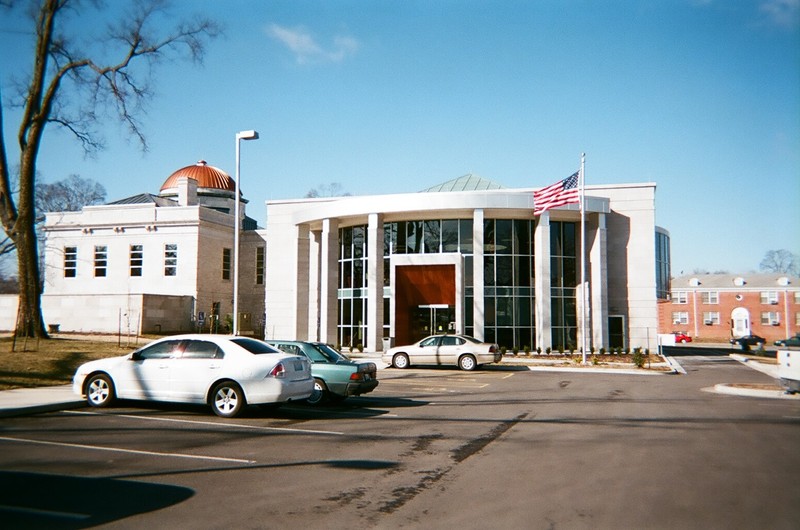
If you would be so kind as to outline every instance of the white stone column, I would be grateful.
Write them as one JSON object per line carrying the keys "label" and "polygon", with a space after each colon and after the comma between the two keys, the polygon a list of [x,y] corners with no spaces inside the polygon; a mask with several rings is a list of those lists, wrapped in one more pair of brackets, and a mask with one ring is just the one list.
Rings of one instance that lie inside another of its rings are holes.
{"label": "white stone column", "polygon": [[550,276],[551,272],[550,245],[550,211],[546,211],[537,218],[534,235],[535,305],[536,339],[538,347],[545,351],[546,347],[552,347],[551,318],[551,285]]}
{"label": "white stone column", "polygon": [[309,229],[307,225],[299,225],[297,228],[297,259],[296,294],[295,300],[296,314],[294,336],[300,339],[305,338],[308,331],[309,309],[309,284],[308,280],[309,268],[309,248],[310,244],[309,235]]}
{"label": "white stone column", "polygon": [[307,336],[309,340],[320,341],[320,333],[319,329],[320,319],[320,266],[321,244],[322,233],[321,230],[314,230],[310,232],[309,255],[309,303],[308,334]]}
{"label": "white stone column", "polygon": [[338,304],[337,294],[338,286],[338,219],[324,219],[321,238],[320,267],[319,326],[320,341],[325,343],[334,344],[338,342],[337,326]]}
{"label": "white stone column", "polygon": [[590,295],[592,312],[591,316],[592,334],[593,345],[598,349],[602,347],[608,348],[609,343],[608,328],[608,303],[607,280],[607,243],[606,214],[602,213],[595,214],[596,221],[593,225],[594,231],[590,232],[589,247]]}
{"label": "white stone column", "polygon": [[383,325],[383,291],[384,281],[383,277],[384,269],[383,243],[384,235],[382,214],[373,213],[368,215],[367,244],[367,284],[368,288],[367,295],[367,343],[365,347],[367,351],[382,351]]}
{"label": "white stone column", "polygon": [[474,337],[480,340],[484,340],[485,336],[484,328],[485,324],[485,308],[484,287],[485,283],[484,272],[484,209],[476,209],[473,213],[473,312]]}

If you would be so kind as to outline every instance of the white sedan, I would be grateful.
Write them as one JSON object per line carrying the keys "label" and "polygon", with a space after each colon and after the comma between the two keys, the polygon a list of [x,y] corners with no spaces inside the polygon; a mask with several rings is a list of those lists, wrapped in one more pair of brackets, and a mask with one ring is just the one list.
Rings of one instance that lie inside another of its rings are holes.
{"label": "white sedan", "polygon": [[425,338],[411,345],[394,347],[385,352],[382,356],[382,361],[396,368],[407,368],[411,365],[455,365],[464,370],[473,370],[480,365],[501,361],[502,355],[496,344],[485,343],[466,335],[434,335]]}
{"label": "white sedan", "polygon": [[116,398],[203,404],[209,404],[218,416],[235,417],[247,404],[270,405],[309,398],[315,388],[309,361],[303,357],[287,354],[259,340],[240,336],[191,334],[166,337],[155,341],[125,356],[95,360],[81,365],[74,375],[72,386],[75,393],[86,397],[88,404],[95,407],[109,406]]}

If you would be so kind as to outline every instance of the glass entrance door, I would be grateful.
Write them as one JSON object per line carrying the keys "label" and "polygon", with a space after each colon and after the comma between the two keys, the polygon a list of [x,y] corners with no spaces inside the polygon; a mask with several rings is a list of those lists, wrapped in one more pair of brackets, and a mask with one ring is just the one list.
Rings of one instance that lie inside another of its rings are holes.
{"label": "glass entrance door", "polygon": [[430,304],[426,305],[420,305],[415,308],[412,320],[412,327],[413,341],[415,342],[429,335],[447,333],[454,333],[455,329],[455,310],[454,306],[443,304]]}

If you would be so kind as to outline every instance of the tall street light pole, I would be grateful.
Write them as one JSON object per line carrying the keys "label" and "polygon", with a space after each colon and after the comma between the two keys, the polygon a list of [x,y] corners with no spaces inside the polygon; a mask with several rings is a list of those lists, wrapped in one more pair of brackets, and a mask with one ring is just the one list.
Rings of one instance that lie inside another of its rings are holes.
{"label": "tall street light pole", "polygon": [[254,140],[260,138],[256,130],[247,130],[236,133],[236,163],[234,217],[235,228],[234,233],[234,261],[233,284],[233,335],[239,335],[239,314],[238,305],[239,283],[239,246],[241,224],[240,213],[240,140]]}

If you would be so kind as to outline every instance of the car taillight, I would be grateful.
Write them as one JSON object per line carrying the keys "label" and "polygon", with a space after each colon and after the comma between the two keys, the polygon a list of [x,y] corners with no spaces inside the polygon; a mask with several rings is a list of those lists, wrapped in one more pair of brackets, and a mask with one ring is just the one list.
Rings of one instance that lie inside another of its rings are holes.
{"label": "car taillight", "polygon": [[350,374],[350,380],[354,381],[358,381],[362,379],[363,378],[363,374],[359,372],[355,372]]}
{"label": "car taillight", "polygon": [[495,345],[491,345],[489,349],[489,353],[495,353],[496,351]]}
{"label": "car taillight", "polygon": [[286,370],[283,364],[279,362],[269,373],[268,375],[273,377],[282,378],[286,375]]}

